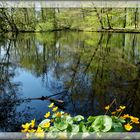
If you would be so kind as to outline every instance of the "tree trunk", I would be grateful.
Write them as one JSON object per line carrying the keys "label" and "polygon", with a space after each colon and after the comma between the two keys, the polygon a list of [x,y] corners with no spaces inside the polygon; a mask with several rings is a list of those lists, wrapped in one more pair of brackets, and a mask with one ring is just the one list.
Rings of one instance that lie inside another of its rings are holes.
{"label": "tree trunk", "polygon": [[112,29],[110,21],[108,14],[109,9],[107,9],[107,14],[106,12],[108,26],[108,29]]}
{"label": "tree trunk", "polygon": [[53,20],[54,30],[58,29],[57,28],[56,16],[56,12],[54,7],[53,12]]}
{"label": "tree trunk", "polygon": [[104,28],[101,16],[100,15],[98,12],[96,7],[94,7],[96,14],[100,24],[102,30],[103,28],[104,30]]}
{"label": "tree trunk", "polygon": [[41,8],[41,19],[43,23],[45,21],[44,12],[44,8]]}
{"label": "tree trunk", "polygon": [[125,16],[124,17],[123,28],[127,27],[126,26],[126,22],[127,14],[127,8],[124,9]]}
{"label": "tree trunk", "polygon": [[138,6],[135,10],[135,30],[138,26]]}

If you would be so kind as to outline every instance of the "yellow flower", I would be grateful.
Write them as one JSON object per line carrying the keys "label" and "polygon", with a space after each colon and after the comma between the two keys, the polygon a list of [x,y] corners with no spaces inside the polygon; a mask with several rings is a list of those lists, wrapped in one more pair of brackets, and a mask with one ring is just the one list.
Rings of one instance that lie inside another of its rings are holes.
{"label": "yellow flower", "polygon": [[129,123],[125,125],[124,126],[127,131],[129,131],[133,128]]}
{"label": "yellow flower", "polygon": [[120,106],[120,109],[124,110],[126,107],[127,106]]}
{"label": "yellow flower", "polygon": [[114,115],[116,114],[116,113],[115,111],[110,114]]}
{"label": "yellow flower", "polygon": [[140,123],[139,121],[133,121],[133,123],[138,124]]}
{"label": "yellow flower", "polygon": [[40,127],[39,126],[35,134],[35,136],[36,136],[40,138],[44,138],[45,134],[42,128]]}
{"label": "yellow flower", "polygon": [[125,119],[131,117],[127,114],[125,114],[122,116],[121,117]]}
{"label": "yellow flower", "polygon": [[48,122],[44,124],[43,127],[48,128],[50,127],[50,122]]}
{"label": "yellow flower", "polygon": [[37,130],[34,129],[30,129],[32,130],[28,130],[28,132],[33,133]]}
{"label": "yellow flower", "polygon": [[47,118],[50,116],[50,112],[49,112],[45,114],[44,117]]}
{"label": "yellow flower", "polygon": [[26,133],[24,132],[28,132],[28,129],[23,129],[25,130],[21,130],[21,132]]}
{"label": "yellow flower", "polygon": [[31,120],[31,127],[33,128],[35,125],[35,119],[33,120]]}
{"label": "yellow flower", "polygon": [[38,127],[36,133],[44,132],[42,128],[40,127]]}
{"label": "yellow flower", "polygon": [[139,119],[139,118],[131,116],[130,115],[130,119],[133,119],[138,121]]}
{"label": "yellow flower", "polygon": [[55,109],[54,107],[52,111],[54,112],[58,110],[58,107],[55,107]]}
{"label": "yellow flower", "polygon": [[21,131],[23,132],[27,132],[30,127],[31,124],[29,123],[25,123],[27,124],[23,124],[22,127],[23,128],[25,129]]}
{"label": "yellow flower", "polygon": [[52,108],[54,105],[54,103],[52,103],[47,107]]}
{"label": "yellow flower", "polygon": [[61,112],[57,112],[56,115],[56,117],[61,117],[62,116]]}
{"label": "yellow flower", "polygon": [[122,110],[120,109],[116,109],[117,112],[120,112]]}
{"label": "yellow flower", "polygon": [[105,110],[109,110],[110,106],[109,105],[105,107]]}
{"label": "yellow flower", "polygon": [[140,122],[139,123],[139,118],[131,116],[130,115],[131,122],[134,123],[139,124]]}
{"label": "yellow flower", "polygon": [[29,130],[30,124],[31,123],[25,123],[27,124],[23,124],[22,127],[22,128],[26,129],[27,127]]}

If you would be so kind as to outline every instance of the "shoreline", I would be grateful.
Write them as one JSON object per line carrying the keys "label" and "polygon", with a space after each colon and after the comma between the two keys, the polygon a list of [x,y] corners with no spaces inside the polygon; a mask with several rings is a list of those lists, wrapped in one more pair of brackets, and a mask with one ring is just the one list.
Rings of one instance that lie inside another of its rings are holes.
{"label": "shoreline", "polygon": [[60,29],[50,30],[42,31],[28,30],[24,30],[14,31],[10,31],[0,32],[1,33],[18,33],[16,34],[21,33],[40,33],[51,32],[55,32],[59,31],[70,32],[68,31],[73,32],[104,32],[108,33],[106,32],[110,33],[108,32],[113,33],[140,33],[140,29],[125,29],[121,28],[123,29],[119,28],[121,29],[117,29],[113,28],[115,29],[107,29],[93,30],[89,30],[75,29]]}

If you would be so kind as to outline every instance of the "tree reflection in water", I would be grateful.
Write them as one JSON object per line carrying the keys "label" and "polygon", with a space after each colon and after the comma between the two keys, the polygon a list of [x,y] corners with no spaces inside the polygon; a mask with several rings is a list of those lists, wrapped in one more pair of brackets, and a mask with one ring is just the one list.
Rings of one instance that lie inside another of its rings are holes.
{"label": "tree reflection in water", "polygon": [[[1,62],[1,86],[0,84],[1,92],[1,111],[3,112],[0,117],[1,123],[1,129],[5,125],[9,118],[14,125],[8,127],[14,129],[16,125],[21,124],[21,120],[23,120],[24,116],[21,112],[17,115],[16,107],[23,103],[21,97],[18,91],[19,86],[25,87],[19,83],[14,83],[13,81],[17,68],[22,68],[33,75],[35,79],[41,78],[42,82],[39,83],[51,91],[54,91],[49,94],[60,92],[67,89],[67,92],[55,96],[56,99],[61,99],[65,101],[67,111],[72,114],[80,114],[86,116],[93,114],[104,114],[104,106],[110,103],[116,97],[118,104],[127,105],[128,109],[125,111],[139,117],[140,117],[139,109],[140,91],[140,49],[139,47],[140,43],[140,34],[124,34],[120,33],[116,34],[106,33],[95,33],[61,32],[52,32],[54,33],[30,34],[20,34],[16,36],[12,36],[8,35],[7,39],[1,39],[1,56],[1,60],[5,59],[6,60]],[[26,110],[25,114],[28,112],[29,117],[33,110]],[[46,92],[45,96],[48,96],[49,92]],[[5,52],[6,57],[2,53]],[[47,110],[42,110],[40,111],[44,112]],[[8,116],[12,114],[12,118]],[[42,96],[40,92],[40,97]]]}
{"label": "tree reflection in water", "polygon": [[[25,121],[25,118],[29,117],[30,114],[26,112],[29,112],[29,108],[24,111],[20,112],[17,112],[16,107],[20,105],[23,102],[21,98],[20,99],[20,94],[18,93],[18,89],[20,85],[20,83],[15,83],[11,80],[14,78],[15,74],[15,70],[17,66],[12,62],[10,57],[11,43],[12,41],[7,40],[7,42],[6,44],[2,44],[4,45],[3,50],[4,48],[3,52],[1,49],[0,68],[0,106],[0,131],[18,131],[20,126],[23,121]],[[2,41],[1,43],[3,43]]]}

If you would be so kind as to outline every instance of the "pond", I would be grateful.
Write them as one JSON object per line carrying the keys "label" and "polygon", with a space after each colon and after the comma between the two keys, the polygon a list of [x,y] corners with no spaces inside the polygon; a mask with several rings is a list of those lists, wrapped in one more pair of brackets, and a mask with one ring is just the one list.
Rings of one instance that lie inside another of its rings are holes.
{"label": "pond", "polygon": [[[80,114],[86,117],[90,115],[97,115],[105,113],[104,106],[112,102],[113,99],[116,99],[118,104],[125,105],[127,106],[125,113],[130,113],[134,116],[140,117],[140,41],[140,34],[109,33],[75,32],[50,32],[46,33],[21,33],[17,35],[11,33],[2,35],[0,37],[0,113],[0,132],[9,131],[20,131],[21,124],[35,118],[39,122],[43,118],[45,113],[49,110],[47,106],[51,103],[49,100],[34,99],[44,96],[52,96],[51,98],[58,100],[59,99],[64,101],[64,108],[60,108],[73,115]],[[140,131],[137,127],[135,131]]]}

